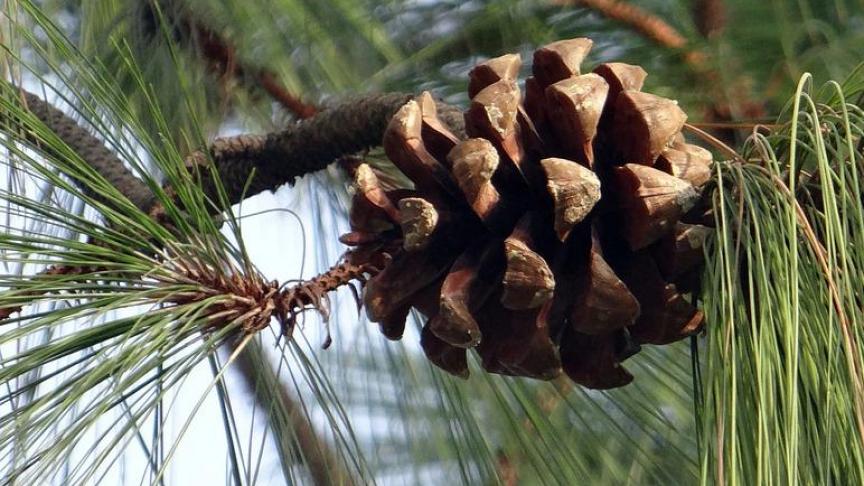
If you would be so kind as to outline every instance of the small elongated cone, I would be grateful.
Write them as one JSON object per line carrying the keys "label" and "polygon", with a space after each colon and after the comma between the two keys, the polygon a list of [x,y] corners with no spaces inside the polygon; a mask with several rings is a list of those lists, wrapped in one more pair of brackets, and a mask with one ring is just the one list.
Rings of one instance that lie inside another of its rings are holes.
{"label": "small elongated cone", "polygon": [[473,98],[483,89],[501,80],[516,81],[522,64],[521,56],[517,54],[507,54],[502,56],[490,59],[475,66],[469,73],[469,79],[468,92],[469,98]]}
{"label": "small elongated cone", "polygon": [[525,154],[519,138],[518,116],[519,110],[520,94],[518,86],[514,81],[503,79],[483,89],[473,98],[469,107],[465,114],[466,132],[470,137],[485,138],[489,140],[521,171],[522,162]]}
{"label": "small elongated cone", "polygon": [[663,278],[656,264],[646,251],[621,256],[614,266],[618,274],[641,304],[641,314],[634,324],[628,329],[635,340],[640,343],[663,345],[677,341],[700,331],[704,318],[703,314],[684,298],[673,284],[667,283]]}
{"label": "small elongated cone", "polygon": [[441,120],[437,117],[437,107],[434,99],[429,92],[425,91],[416,99],[421,107],[422,117],[422,126],[421,131],[422,139],[428,151],[438,160],[446,163],[446,156],[459,140]]}
{"label": "small elongated cone", "polygon": [[684,143],[676,148],[666,148],[658,158],[654,167],[688,182],[695,187],[702,187],[711,179],[711,166],[714,161],[710,151],[698,146]]}
{"label": "small elongated cone", "polygon": [[475,214],[487,225],[493,225],[500,212],[501,196],[492,182],[492,178],[500,163],[498,152],[489,140],[481,138],[471,138],[457,144],[449,154],[448,158],[455,178],[464,197]]}
{"label": "small elongated cone", "polygon": [[621,365],[616,353],[616,334],[584,335],[570,329],[565,332],[560,345],[560,357],[564,371],[571,380],[583,386],[593,389],[610,389],[626,385],[633,380],[633,376]]}
{"label": "small elongated cone", "polygon": [[616,141],[621,163],[635,163],[652,166],[656,159],[667,147],[686,122],[687,117],[675,101],[654,95],[633,90],[626,90],[619,94],[615,103],[615,116],[612,122],[612,140]]}
{"label": "small elongated cone", "polygon": [[553,202],[555,214],[555,230],[559,240],[563,242],[570,233],[573,227],[584,220],[600,199],[601,195],[601,185],[600,181],[594,172],[573,161],[559,158],[548,158],[540,161],[542,167],[546,177],[546,186]]}
{"label": "small elongated cone", "polygon": [[690,209],[698,199],[699,195],[693,186],[682,180],[654,168],[636,164],[627,164],[621,167],[614,167],[612,182],[621,207],[621,231],[633,251],[649,245],[674,228],[680,217]]}
{"label": "small elongated cone", "polygon": [[426,356],[434,365],[455,376],[465,379],[469,378],[469,372],[467,364],[467,356],[466,349],[453,346],[440,339],[431,331],[429,322],[422,329],[420,342]]}
{"label": "small elongated cone", "polygon": [[597,74],[590,73],[584,75],[571,77],[553,84],[546,88],[546,94],[548,110],[547,115],[549,124],[553,127],[560,145],[568,156],[593,169],[594,161],[593,144],[609,90],[608,84]]}
{"label": "small elongated cone", "polygon": [[588,262],[575,297],[569,321],[573,329],[579,333],[592,335],[608,333],[632,325],[640,313],[639,303],[624,283],[619,278],[603,257],[596,234],[591,237],[591,246],[588,252]]}
{"label": "small elongated cone", "polygon": [[482,307],[495,289],[495,286],[483,281],[481,274],[483,266],[492,263],[492,249],[489,244],[476,244],[470,246],[456,261],[444,281],[440,294],[440,302],[438,314],[429,324],[431,330],[437,337],[451,345],[465,348],[477,346],[481,339],[481,332],[478,324],[472,314]]}
{"label": "small elongated cone", "polygon": [[501,297],[501,303],[505,308],[513,310],[537,308],[552,297],[555,285],[554,275],[544,258],[531,249],[532,241],[530,234],[531,215],[527,214],[520,221],[509,237],[504,242],[504,250],[507,263],[503,281],[503,293]]}
{"label": "small elongated cone", "polygon": [[422,198],[413,197],[399,200],[399,208],[401,215],[401,219],[400,223],[404,237],[403,244],[403,248],[407,251],[417,251],[425,249],[428,245],[432,238],[433,233],[439,225],[439,213],[432,203]]}
{"label": "small elongated cone", "polygon": [[536,50],[534,54],[532,70],[535,77],[543,88],[549,85],[572,76],[580,74],[580,65],[593,46],[593,41],[587,38],[576,38],[554,42]]}
{"label": "small elongated cone", "polygon": [[386,155],[397,167],[404,174],[414,183],[418,191],[436,195],[447,195],[457,198],[458,190],[448,171],[426,148],[422,139],[422,114],[419,102],[411,100],[398,110],[391,120],[385,132],[383,143]]}
{"label": "small elongated cone", "polygon": [[704,261],[704,247],[707,240],[715,231],[711,228],[700,225],[685,224],[680,222],[675,225],[674,231],[660,239],[659,243],[653,249],[654,258],[662,274],[667,281],[672,281],[701,266]]}

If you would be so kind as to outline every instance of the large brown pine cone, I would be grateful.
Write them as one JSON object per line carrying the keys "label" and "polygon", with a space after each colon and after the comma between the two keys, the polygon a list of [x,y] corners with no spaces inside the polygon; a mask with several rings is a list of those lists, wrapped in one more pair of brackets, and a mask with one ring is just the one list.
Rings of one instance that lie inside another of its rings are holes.
{"label": "large brown pine cone", "polygon": [[523,97],[516,82],[522,59],[510,54],[481,63],[471,71],[468,90],[472,101],[464,116],[469,140],[460,141],[437,119],[432,98],[427,92],[403,106],[390,123],[383,142],[387,156],[413,184],[413,188],[394,188],[382,183],[371,168],[362,164],[356,171],[356,192],[351,214],[352,231],[341,240],[358,248],[351,255],[388,255],[384,269],[366,284],[363,301],[369,316],[389,338],[400,339],[411,307],[428,317],[420,340],[429,360],[451,373],[467,377],[466,349],[475,347],[487,372],[550,379],[564,371],[573,381],[592,388],[611,388],[629,383],[633,377],[619,364],[646,344],[669,344],[699,330],[703,316],[680,292],[698,279],[703,243],[710,229],[696,223],[701,190],[710,177],[711,153],[686,142],[680,132],[687,117],[674,101],[640,91],[647,73],[639,66],[606,62],[587,74],[580,74],[580,65],[593,43],[583,38],[555,42],[534,52],[533,75],[526,80]]}

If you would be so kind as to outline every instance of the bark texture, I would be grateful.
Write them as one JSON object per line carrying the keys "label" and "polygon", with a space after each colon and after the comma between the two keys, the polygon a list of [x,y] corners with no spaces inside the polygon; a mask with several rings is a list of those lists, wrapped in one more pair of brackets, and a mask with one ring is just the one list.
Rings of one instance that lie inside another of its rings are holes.
{"label": "bark texture", "polygon": [[[152,207],[155,200],[151,190],[126,167],[118,157],[104,146],[103,142],[91,134],[74,120],[36,95],[22,90],[28,109],[98,173],[119,190],[137,207],[145,211]],[[83,184],[81,188],[88,196],[94,196],[93,192]],[[111,205],[111,201],[96,197],[100,202]]]}
{"label": "bark texture", "polygon": [[[211,159],[215,165],[230,202],[239,202],[251,177],[246,196],[250,196],[266,190],[273,190],[285,183],[293,183],[296,178],[323,169],[341,157],[379,146],[390,119],[413,96],[405,93],[374,94],[352,99],[324,110],[315,116],[280,131],[264,135],[245,135],[215,140],[209,150]],[[465,136],[460,110],[438,103],[439,116],[457,136]],[[202,185],[208,195],[213,195],[215,186],[208,171],[202,171]],[[207,159],[202,152],[190,156],[190,164],[203,164]]]}
{"label": "bark texture", "polygon": [[[208,149],[209,157],[203,152],[195,152],[187,158],[187,165],[204,166],[212,159],[231,204],[238,203],[244,196],[248,197],[267,190],[273,190],[285,183],[293,183],[296,178],[324,168],[342,157],[380,145],[385,130],[392,116],[414,96],[404,93],[391,93],[364,96],[345,101],[281,131],[263,135],[245,135],[216,139]],[[99,140],[74,120],[36,95],[22,90],[28,109],[86,161],[93,169],[124,194],[138,209],[150,213],[157,204],[151,190],[125,166],[122,161]],[[437,102],[438,118],[447,125],[456,136],[464,138],[464,125],[461,109]],[[207,195],[216,198],[215,183],[209,170],[201,170],[201,184]],[[87,187],[82,187],[86,194],[93,195]],[[99,200],[107,205],[112,202]]]}

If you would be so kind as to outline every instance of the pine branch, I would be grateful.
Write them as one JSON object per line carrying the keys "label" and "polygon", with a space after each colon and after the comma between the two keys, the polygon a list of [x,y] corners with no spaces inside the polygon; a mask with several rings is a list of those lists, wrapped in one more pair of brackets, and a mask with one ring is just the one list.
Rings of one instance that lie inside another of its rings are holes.
{"label": "pine branch", "polygon": [[[94,169],[99,174],[114,186],[132,202],[138,208],[151,208],[155,201],[155,197],[150,189],[136,177],[132,173],[113,152],[106,148],[102,142],[73,119],[38,96],[25,90],[17,90],[22,93],[27,109],[47,126],[67,145]],[[87,187],[82,185],[81,189],[84,193],[109,206],[113,205],[111,201],[107,201],[96,195]]]}
{"label": "pine branch", "polygon": [[[59,110],[35,95],[24,91],[24,96],[31,112],[66,143],[92,168],[125,194],[142,211],[151,212],[158,207],[148,186],[124,167],[121,160],[85,129]],[[332,484],[332,478],[339,478],[338,484],[353,484],[351,475],[336,458],[323,438],[318,437],[307,416],[293,400],[290,393],[270,369],[263,369],[259,366],[251,366],[255,361],[255,356],[247,356],[249,349],[243,351],[238,359],[239,369],[247,385],[257,382],[262,371],[271,375],[272,388],[266,392],[266,400],[257,402],[270,413],[275,405],[290,418],[290,425],[295,433],[295,438],[315,483],[321,485]],[[363,278],[363,273],[371,269],[362,264],[345,264],[335,267],[338,271],[333,277],[327,274],[280,293],[276,298],[280,321],[293,323],[293,317],[307,305],[315,305],[332,286],[346,284],[350,279]],[[214,152],[221,155],[223,161],[230,161],[241,152],[245,157],[253,154],[240,148],[243,145],[224,140],[214,145]],[[49,268],[40,274],[40,278],[57,275],[81,275],[85,279],[94,269],[63,266]],[[0,309],[0,320],[22,309],[18,308]],[[325,123],[336,123],[346,118],[337,116],[324,117]],[[287,141],[288,146],[302,151],[302,143]],[[357,125],[363,125],[355,112],[353,119]],[[255,397],[261,399],[260,389],[256,387]],[[257,319],[263,321],[269,323],[269,319]]]}
{"label": "pine branch", "polygon": [[[264,135],[245,135],[215,140],[209,149],[209,155],[217,170],[230,204],[242,200],[244,188],[247,197],[268,190],[273,190],[302,176],[325,168],[342,157],[380,146],[384,132],[391,118],[413,96],[405,93],[389,93],[355,98],[321,111],[318,115],[277,132]],[[460,109],[438,102],[438,116],[459,138],[464,138],[464,124]],[[202,186],[206,194],[213,196],[216,188],[207,171],[202,171]],[[200,165],[208,163],[204,153],[198,151],[187,159],[188,165]],[[254,176],[247,188],[247,183],[254,171]]]}
{"label": "pine branch", "polygon": [[[413,96],[402,92],[359,97],[325,109],[315,116],[280,131],[265,135],[243,135],[215,140],[208,149],[210,159],[214,163],[231,205],[265,190],[273,190],[302,176],[325,168],[342,157],[380,145],[385,130],[393,114]],[[122,161],[77,122],[34,94],[21,90],[26,98],[28,109],[52,130],[96,171],[128,197],[135,206],[151,215],[159,210],[156,200],[148,187],[123,165]],[[460,109],[439,102],[438,107],[439,118],[458,136],[464,138],[464,124]],[[201,171],[201,185],[206,194],[215,200],[216,186],[208,171]],[[195,152],[186,159],[189,166],[209,164],[208,156],[201,152]],[[247,188],[247,182],[255,174]]]}
{"label": "pine branch", "polygon": [[184,19],[195,33],[203,54],[213,70],[224,76],[230,76],[242,80],[247,76],[256,81],[258,85],[286,109],[300,119],[305,119],[315,115],[318,111],[315,106],[305,103],[297,96],[289,92],[278,80],[275,74],[271,70],[249,68],[238,60],[235,48],[215,32],[199,22]]}
{"label": "pine branch", "polygon": [[[288,111],[292,113],[299,119],[309,118],[318,112],[318,108],[311,104],[306,103],[299,97],[291,93],[278,79],[275,73],[265,68],[255,68],[245,63],[238,57],[236,49],[229,41],[198,19],[194,18],[193,13],[184,8],[160,8],[161,13],[166,16],[166,21],[171,25],[176,35],[174,40],[181,44],[184,39],[193,39],[198,50],[211,71],[221,77],[231,77],[248,85],[253,83],[266,92]],[[144,5],[144,20],[145,28],[154,34],[158,31],[156,6],[151,0]]]}
{"label": "pine branch", "polygon": [[726,6],[724,0],[696,0],[693,9],[693,15],[694,21],[701,35],[708,39],[720,36],[724,30],[727,22]]}
{"label": "pine branch", "polygon": [[579,6],[591,9],[608,18],[626,24],[649,39],[662,46],[673,49],[683,49],[687,44],[687,39],[676,29],[663,20],[638,6],[617,0],[554,0],[553,4]]}
{"label": "pine branch", "polygon": [[[634,4],[617,0],[552,0],[554,4],[584,7],[592,10],[609,19],[620,22],[660,46],[677,51],[698,80],[706,85],[712,93],[712,102],[707,108],[705,116],[707,121],[729,122],[742,115],[749,119],[758,119],[764,117],[766,111],[763,101],[754,99],[746,76],[739,76],[733,81],[737,88],[730,91],[717,67],[710,65],[708,56],[704,51],[693,49],[685,36],[661,18]],[[714,38],[721,34],[726,22],[726,12],[723,0],[697,0],[693,10],[693,17],[699,31],[705,38]],[[724,130],[717,135],[728,141],[735,139],[735,132],[731,130]],[[732,91],[736,93],[736,99],[731,99],[725,94]]]}
{"label": "pine branch", "polygon": [[[102,271],[105,269],[94,267],[87,267],[77,266],[77,267],[62,265],[52,265],[33,277],[33,281],[60,276],[82,276],[86,278],[92,278],[92,274]],[[23,306],[17,305],[18,306],[0,308],[0,324],[14,313],[23,311]],[[39,297],[45,293],[32,290],[23,294],[22,297],[32,298]]]}

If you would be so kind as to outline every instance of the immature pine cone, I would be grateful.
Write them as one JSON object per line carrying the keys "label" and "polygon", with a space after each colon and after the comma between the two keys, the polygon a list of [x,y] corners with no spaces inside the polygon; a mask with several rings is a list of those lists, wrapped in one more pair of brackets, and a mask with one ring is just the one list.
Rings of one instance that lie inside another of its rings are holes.
{"label": "immature pine cone", "polygon": [[356,193],[351,213],[352,232],[341,237],[343,242],[356,247],[350,257],[388,256],[383,271],[368,281],[362,298],[368,314],[389,338],[400,339],[411,307],[428,317],[420,341],[430,361],[458,376],[467,376],[466,349],[475,347],[487,372],[550,379],[564,371],[574,381],[590,388],[611,388],[629,383],[633,377],[619,364],[646,344],[668,344],[698,331],[703,315],[678,292],[697,283],[703,244],[711,229],[694,223],[701,219],[701,189],[710,178],[711,153],[685,142],[680,132],[687,117],[674,101],[639,91],[647,74],[641,67],[620,63],[603,63],[587,74],[580,74],[580,64],[593,44],[589,39],[580,38],[552,43],[534,52],[533,76],[526,79],[523,98],[516,82],[521,63],[519,55],[505,55],[480,64],[471,71],[468,91],[472,101],[465,115],[468,140],[460,141],[437,119],[434,101],[427,92],[402,107],[392,120],[383,139],[387,157],[413,184],[413,188],[388,188],[366,164],[356,169]]}

